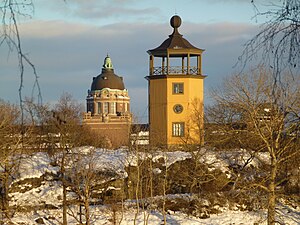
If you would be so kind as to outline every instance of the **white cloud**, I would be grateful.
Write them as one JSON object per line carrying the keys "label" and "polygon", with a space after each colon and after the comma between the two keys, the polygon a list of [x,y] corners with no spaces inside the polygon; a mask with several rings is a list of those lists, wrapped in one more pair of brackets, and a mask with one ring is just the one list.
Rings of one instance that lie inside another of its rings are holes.
{"label": "white cloud", "polygon": [[86,1],[80,0],[73,0],[75,1],[69,2],[72,13],[73,11],[73,16],[92,19],[106,19],[111,17],[116,18],[136,17],[140,16],[144,17],[147,15],[151,15],[160,13],[159,7],[136,6],[139,1],[135,0],[111,0],[107,1],[107,0],[102,1],[90,0]]}

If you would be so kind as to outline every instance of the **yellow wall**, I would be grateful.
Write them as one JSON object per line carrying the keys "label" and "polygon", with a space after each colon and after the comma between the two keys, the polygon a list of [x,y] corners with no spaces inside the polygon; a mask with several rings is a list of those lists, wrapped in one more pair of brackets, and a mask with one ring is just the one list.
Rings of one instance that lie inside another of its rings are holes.
{"label": "yellow wall", "polygon": [[150,140],[151,144],[157,145],[159,144],[163,144],[166,142],[167,136],[167,85],[167,81],[164,77],[164,79],[154,79],[149,81],[149,91],[150,97],[149,101],[150,127]]}
{"label": "yellow wall", "polygon": [[[191,117],[194,110],[193,102],[197,99],[197,101],[203,104],[203,77],[187,76],[178,76],[168,76],[168,78],[152,79],[148,82],[150,82],[149,92],[150,96],[150,142],[153,144],[162,143],[166,145],[181,144],[188,140],[188,144],[200,142],[195,130],[196,125],[191,123]],[[172,122],[185,122],[185,133],[186,137],[172,137]],[[184,83],[184,94],[173,94],[173,83]],[[174,104],[181,104],[183,107],[183,112],[178,114],[173,111]]]}
{"label": "yellow wall", "polygon": [[[191,142],[190,137],[186,137],[191,134],[193,139],[196,139],[193,133],[187,131],[193,129],[195,125],[190,122],[191,114],[194,112],[192,102],[193,104],[194,99],[199,99],[203,104],[203,79],[187,77],[183,78],[168,78],[168,117],[167,115],[168,121],[168,145],[177,144],[183,144],[186,140],[189,144]],[[172,122],[185,122],[185,137],[172,137]],[[184,94],[173,94],[172,91],[173,83],[180,83],[180,82],[184,83]],[[178,114],[173,111],[174,104],[181,104],[183,107],[183,113]]]}

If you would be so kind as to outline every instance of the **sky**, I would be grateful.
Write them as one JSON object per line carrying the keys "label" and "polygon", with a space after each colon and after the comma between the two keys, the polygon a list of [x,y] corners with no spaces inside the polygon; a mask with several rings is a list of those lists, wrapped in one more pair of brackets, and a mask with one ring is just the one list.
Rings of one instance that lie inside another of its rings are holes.
{"label": "sky", "polygon": [[[63,93],[70,93],[75,99],[84,104],[87,92],[91,85],[93,77],[100,74],[104,59],[108,53],[111,58],[115,73],[123,77],[125,85],[131,98],[131,110],[135,116],[137,122],[147,122],[148,103],[147,98],[147,81],[144,77],[148,75],[149,59],[147,50],[157,47],[173,32],[169,22],[171,17],[176,14],[180,16],[182,21],[179,31],[190,43],[199,48],[205,49],[203,56],[203,73],[208,76],[205,80],[205,105],[210,103],[210,90],[219,86],[224,78],[241,70],[236,65],[239,56],[242,52],[244,43],[252,37],[257,32],[261,21],[254,18],[255,12],[250,0],[89,0],[33,0],[35,10],[30,18],[20,18],[19,28],[23,50],[35,66],[38,74],[44,103],[55,104]],[[18,104],[18,91],[20,80],[16,51],[10,52],[6,44],[1,44],[0,49],[0,98]],[[34,76],[29,67],[25,67],[23,96],[30,96],[34,81]],[[259,0],[258,3],[263,7],[268,1]]]}

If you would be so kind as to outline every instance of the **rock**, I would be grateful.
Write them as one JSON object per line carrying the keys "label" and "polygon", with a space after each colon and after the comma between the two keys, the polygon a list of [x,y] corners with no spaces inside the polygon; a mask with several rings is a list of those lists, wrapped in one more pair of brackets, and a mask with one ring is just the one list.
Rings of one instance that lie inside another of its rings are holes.
{"label": "rock", "polygon": [[40,217],[40,218],[35,219],[35,222],[38,224],[45,224],[44,220],[42,220],[44,219]]}

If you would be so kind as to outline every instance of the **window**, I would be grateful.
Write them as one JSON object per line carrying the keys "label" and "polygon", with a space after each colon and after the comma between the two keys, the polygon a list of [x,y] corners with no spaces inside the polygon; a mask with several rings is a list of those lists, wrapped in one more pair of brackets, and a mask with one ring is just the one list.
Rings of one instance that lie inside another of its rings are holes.
{"label": "window", "polygon": [[102,106],[101,102],[98,102],[98,114],[101,114],[102,112]]}
{"label": "window", "polygon": [[109,107],[109,103],[108,102],[104,102],[103,105],[103,114],[108,114]]}
{"label": "window", "polygon": [[180,104],[176,104],[175,106],[174,104],[173,111],[178,114],[182,112],[183,110],[183,106]]}
{"label": "window", "polygon": [[130,111],[129,110],[129,104],[128,103],[124,103],[125,108],[124,112]]}
{"label": "window", "polygon": [[87,112],[93,112],[93,103],[91,102],[87,102]]}
{"label": "window", "polygon": [[183,94],[184,92],[184,83],[173,83],[173,94]]}
{"label": "window", "polygon": [[184,135],[184,122],[176,122],[172,124],[172,136],[177,137],[183,137]]}
{"label": "window", "polygon": [[116,114],[116,103],[115,102],[111,102],[110,105],[110,114]]}

